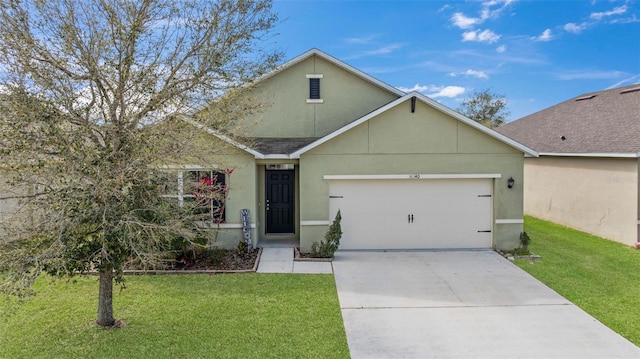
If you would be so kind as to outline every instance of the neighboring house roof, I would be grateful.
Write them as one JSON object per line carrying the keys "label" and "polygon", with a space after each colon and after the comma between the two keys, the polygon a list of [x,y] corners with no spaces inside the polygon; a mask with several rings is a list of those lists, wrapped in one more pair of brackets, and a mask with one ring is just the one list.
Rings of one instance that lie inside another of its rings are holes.
{"label": "neighboring house roof", "polygon": [[619,157],[640,157],[640,84],[584,94],[499,127],[497,131],[537,151],[542,155],[570,156]]}
{"label": "neighboring house roof", "polygon": [[404,96],[406,93],[367,74],[315,48],[313,48],[279,66],[271,72],[260,77],[257,82],[263,81],[313,56],[317,56],[371,83],[390,92],[399,96]]}

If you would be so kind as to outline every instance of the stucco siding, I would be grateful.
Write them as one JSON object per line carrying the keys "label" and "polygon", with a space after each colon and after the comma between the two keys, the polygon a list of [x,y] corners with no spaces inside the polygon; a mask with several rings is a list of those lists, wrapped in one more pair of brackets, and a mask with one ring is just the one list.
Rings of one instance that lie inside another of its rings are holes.
{"label": "stucco siding", "polygon": [[[426,106],[417,108],[415,113],[410,113],[410,107],[400,105],[315,148],[300,157],[300,221],[330,221],[329,214],[329,181],[324,179],[325,175],[429,174],[499,174],[500,178],[494,179],[493,191],[494,219],[522,220],[523,211],[523,154],[475,129]],[[494,247],[510,249],[518,245],[518,236],[522,229],[522,223],[494,225]],[[328,227],[303,227],[301,229],[301,249],[308,249],[317,236],[319,231]],[[510,177],[516,178],[516,185],[508,190],[506,181]],[[342,152],[348,148],[359,151]]]}
{"label": "stucco siding", "polygon": [[[202,152],[203,144],[199,145],[193,149],[199,151],[191,156],[181,156],[176,159],[165,159],[170,165],[171,171],[183,171],[191,169],[217,170],[219,171],[232,170],[231,174],[226,176],[226,185],[230,188],[225,206],[225,222],[217,237],[217,245],[228,248],[234,248],[240,240],[244,238],[241,227],[241,209],[249,208],[252,224],[256,225],[259,220],[257,216],[258,190],[257,186],[258,182],[257,168],[254,156],[244,151],[234,147],[210,134],[202,133],[197,141],[203,141],[205,148],[211,148],[210,152]],[[252,237],[256,238],[257,232],[254,227]]]}
{"label": "stucco siding", "polygon": [[371,153],[453,153],[457,152],[457,127],[458,121],[445,115],[422,103],[416,104],[416,112],[411,113],[409,100],[389,110],[369,121],[369,147]]}
{"label": "stucco siding", "polygon": [[[322,137],[399,97],[359,77],[316,56],[312,56],[296,65],[261,82],[251,94],[255,100],[264,104],[265,108],[260,112],[242,121],[242,127],[256,137]],[[306,77],[307,74],[322,74],[320,90],[323,103],[319,104],[306,103],[309,96],[309,81]]]}
{"label": "stucco siding", "polygon": [[630,245],[634,244],[638,239],[639,188],[638,183],[639,173],[637,159],[613,158],[544,157],[543,157],[525,159],[525,213],[544,219]]}

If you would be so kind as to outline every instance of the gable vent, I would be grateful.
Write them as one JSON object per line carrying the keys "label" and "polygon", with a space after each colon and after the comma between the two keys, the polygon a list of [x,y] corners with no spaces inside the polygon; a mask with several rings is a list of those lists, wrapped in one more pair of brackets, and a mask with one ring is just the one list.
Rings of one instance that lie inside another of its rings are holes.
{"label": "gable vent", "polygon": [[640,91],[640,87],[633,87],[635,88],[630,88],[620,92],[620,94],[624,94],[627,93]]}
{"label": "gable vent", "polygon": [[585,96],[577,98],[575,101],[582,101],[591,99],[597,96],[598,95],[587,95],[589,96]]}
{"label": "gable vent", "polygon": [[309,99],[320,99],[320,79],[318,78],[310,78],[309,80],[310,90]]}

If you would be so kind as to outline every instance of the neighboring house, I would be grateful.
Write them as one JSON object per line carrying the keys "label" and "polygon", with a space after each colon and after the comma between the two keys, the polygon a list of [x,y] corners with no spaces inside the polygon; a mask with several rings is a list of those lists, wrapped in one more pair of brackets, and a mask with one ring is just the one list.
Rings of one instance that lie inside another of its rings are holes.
{"label": "neighboring house", "polygon": [[[253,138],[252,144],[239,144],[207,128],[206,130],[230,146],[220,159],[226,161],[223,167],[216,169],[190,167],[179,171],[179,187],[183,186],[188,175],[199,181],[194,171],[233,169],[233,174],[225,178],[230,190],[219,240],[231,246],[243,238],[240,210],[249,208],[254,242],[258,246],[272,240],[283,239],[298,241],[303,251],[310,250],[312,243],[321,240],[338,210],[342,213],[342,249],[515,248],[523,228],[523,169],[525,156],[538,156],[535,151],[473,121],[419,93],[405,93],[366,74],[314,48],[293,59],[261,79],[252,94],[254,100],[269,103],[264,112],[241,122]],[[185,199],[184,189],[176,188],[176,198]]]}
{"label": "neighboring house", "polygon": [[640,239],[640,84],[630,86],[584,94],[498,128],[499,132],[539,152],[539,158],[525,158],[525,213],[630,245],[635,245]]}

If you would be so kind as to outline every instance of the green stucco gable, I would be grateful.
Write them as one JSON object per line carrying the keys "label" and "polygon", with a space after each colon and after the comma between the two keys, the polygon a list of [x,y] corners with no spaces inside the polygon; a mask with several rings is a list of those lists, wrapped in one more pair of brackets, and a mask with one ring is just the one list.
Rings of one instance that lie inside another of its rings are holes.
{"label": "green stucco gable", "polygon": [[[260,113],[243,120],[243,124],[250,134],[256,137],[268,137],[297,138],[322,137],[336,130],[378,108],[398,98],[398,94],[389,91],[317,55],[312,56],[260,82],[252,93],[256,100],[265,104],[264,110]],[[322,103],[307,103],[309,96],[309,80],[306,75],[322,75],[320,82],[320,91]]]}

